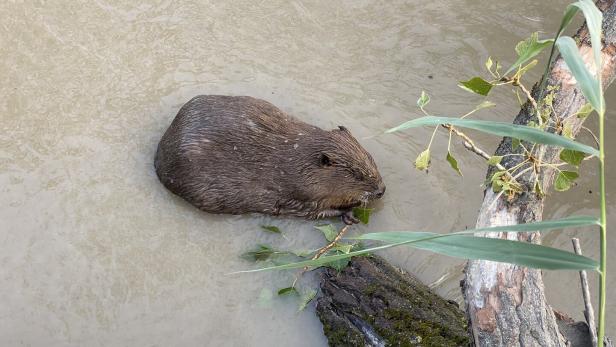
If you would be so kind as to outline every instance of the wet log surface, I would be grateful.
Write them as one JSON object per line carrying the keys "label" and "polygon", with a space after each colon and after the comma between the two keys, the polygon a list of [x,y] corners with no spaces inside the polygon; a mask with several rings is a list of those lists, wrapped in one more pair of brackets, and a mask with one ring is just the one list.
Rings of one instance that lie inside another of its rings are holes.
{"label": "wet log surface", "polygon": [[321,286],[322,295],[317,302],[317,313],[323,325],[330,346],[467,346],[470,342],[466,318],[455,302],[444,300],[411,275],[392,266],[379,257],[355,257],[341,273],[331,269],[325,270],[322,275]]}

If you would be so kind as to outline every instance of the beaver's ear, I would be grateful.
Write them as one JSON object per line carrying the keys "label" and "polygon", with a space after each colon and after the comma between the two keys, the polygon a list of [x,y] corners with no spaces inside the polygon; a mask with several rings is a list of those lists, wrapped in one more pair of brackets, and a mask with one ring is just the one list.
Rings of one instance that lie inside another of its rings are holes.
{"label": "beaver's ear", "polygon": [[339,132],[337,133],[343,136],[348,136],[353,137],[353,135],[351,135],[351,131],[346,127],[343,125],[338,125],[338,129],[335,129],[331,131],[334,132]]}
{"label": "beaver's ear", "polygon": [[324,167],[328,167],[332,166],[332,162],[330,158],[327,154],[323,153],[321,153],[319,157],[319,162],[320,166]]}
{"label": "beaver's ear", "polygon": [[338,130],[335,129],[331,131],[338,131],[341,135],[348,136],[352,137],[352,135],[350,131],[345,126],[339,125],[338,128]]}

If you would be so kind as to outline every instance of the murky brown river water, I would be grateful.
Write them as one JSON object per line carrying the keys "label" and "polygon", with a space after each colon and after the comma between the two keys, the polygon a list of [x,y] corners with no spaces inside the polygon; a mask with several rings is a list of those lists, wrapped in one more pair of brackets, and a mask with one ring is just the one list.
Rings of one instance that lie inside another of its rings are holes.
{"label": "murky brown river water", "polygon": [[[419,114],[414,103],[423,87],[432,96],[431,111],[456,116],[481,100],[456,87],[456,82],[481,73],[488,54],[512,62],[514,44],[536,30],[551,34],[557,26],[566,1],[479,2],[473,1],[217,1],[94,1],[4,1],[0,6],[0,339],[2,345],[47,346],[323,346],[327,344],[312,307],[300,314],[292,297],[265,304],[257,298],[291,283],[293,272],[227,275],[253,266],[238,256],[259,242],[290,249],[316,248],[324,241],[312,222],[257,216],[216,216],[200,212],[164,189],[154,174],[152,162],[157,142],[181,105],[196,94],[250,95],[267,99],[289,113],[327,129],[344,123],[374,156],[389,187],[369,226],[356,228],[357,232],[384,230],[421,230],[452,231],[474,225],[481,198],[485,164],[459,146],[454,149],[465,177],[459,178],[443,160],[447,135],[438,134],[433,150],[436,156],[429,176],[413,169],[411,163],[428,141],[431,130],[367,138]],[[463,261],[404,248],[383,253],[389,260],[433,284],[441,295],[458,300]],[[545,218],[584,213],[597,214],[596,177],[593,164],[585,164],[579,185],[566,193],[550,194]],[[546,272],[549,297],[554,306],[581,318],[582,304],[576,272]],[[580,236],[584,253],[597,258],[598,234],[588,230],[550,233],[545,242],[569,250],[571,235]],[[519,110],[513,93],[504,90],[490,97],[498,106],[477,116],[509,121]],[[616,220],[613,191],[616,138],[608,136],[609,219]],[[616,130],[616,87],[608,91],[608,135]],[[285,238],[259,231],[259,224],[275,224],[285,231]],[[616,298],[611,297],[609,332],[616,334]],[[499,139],[478,135],[474,137],[492,152]],[[610,292],[616,288],[616,272],[610,270]],[[613,266],[616,237],[609,238]],[[317,284],[309,276],[301,284],[306,288]],[[538,71],[527,80],[535,81]]]}

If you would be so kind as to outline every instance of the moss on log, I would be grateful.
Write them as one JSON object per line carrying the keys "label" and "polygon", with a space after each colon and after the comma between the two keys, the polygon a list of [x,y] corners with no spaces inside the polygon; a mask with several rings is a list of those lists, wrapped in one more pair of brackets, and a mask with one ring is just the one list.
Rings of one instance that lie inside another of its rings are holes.
{"label": "moss on log", "polygon": [[470,342],[465,315],[458,307],[456,303],[445,300],[437,295],[411,275],[393,267],[379,257],[355,257],[341,273],[328,268],[322,275],[321,285],[322,295],[317,302],[317,313],[323,325],[325,334],[331,346],[468,346]]}

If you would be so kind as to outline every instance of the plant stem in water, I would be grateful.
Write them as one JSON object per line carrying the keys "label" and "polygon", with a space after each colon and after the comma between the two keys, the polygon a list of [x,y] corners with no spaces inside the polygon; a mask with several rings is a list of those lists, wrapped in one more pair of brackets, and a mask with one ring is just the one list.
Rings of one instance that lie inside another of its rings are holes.
{"label": "plant stem in water", "polygon": [[604,140],[604,111],[599,116],[599,147],[600,155],[599,162],[600,186],[601,212],[600,221],[601,225],[600,236],[600,275],[599,279],[600,283],[599,288],[599,304],[598,327],[598,340],[601,347],[603,345],[605,326],[606,289],[606,279],[607,273],[606,267],[607,263],[606,222],[606,206],[605,183],[605,163]]}

